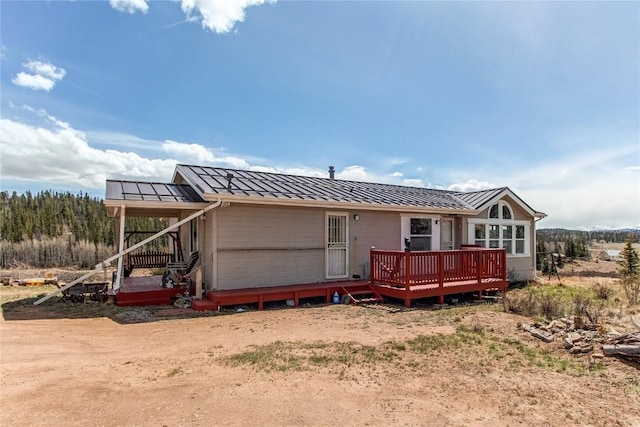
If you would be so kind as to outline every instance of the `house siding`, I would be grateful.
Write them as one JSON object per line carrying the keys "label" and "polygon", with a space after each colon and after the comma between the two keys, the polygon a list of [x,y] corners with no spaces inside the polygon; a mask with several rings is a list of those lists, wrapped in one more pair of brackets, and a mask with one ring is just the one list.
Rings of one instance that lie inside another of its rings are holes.
{"label": "house siding", "polygon": [[[323,282],[325,278],[325,242],[326,212],[341,212],[347,214],[349,231],[349,276],[368,277],[369,249],[373,246],[382,249],[398,250],[400,230],[400,217],[398,213],[388,212],[361,212],[350,210],[335,211],[322,209],[233,204],[217,211],[216,225],[217,247],[215,251],[217,271],[212,273],[216,280],[207,281],[209,289],[232,289]],[[355,220],[353,215],[358,215],[359,219]]]}
{"label": "house siding", "polygon": [[219,209],[217,213],[217,289],[232,289],[320,282],[324,280],[324,211],[318,209],[232,204],[228,207]]}

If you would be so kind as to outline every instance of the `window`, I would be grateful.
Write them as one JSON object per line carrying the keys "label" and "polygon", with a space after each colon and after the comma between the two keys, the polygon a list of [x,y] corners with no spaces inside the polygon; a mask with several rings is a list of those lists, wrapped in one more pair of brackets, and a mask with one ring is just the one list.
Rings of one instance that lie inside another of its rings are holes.
{"label": "window", "polygon": [[410,223],[410,236],[411,250],[416,251],[431,251],[432,227],[432,219],[428,218],[411,218]]}
{"label": "window", "polygon": [[512,209],[507,202],[501,201],[489,207],[487,219],[469,219],[469,241],[486,248],[504,248],[507,254],[512,256],[523,255],[529,255],[529,235],[530,225],[529,221],[515,220]]}

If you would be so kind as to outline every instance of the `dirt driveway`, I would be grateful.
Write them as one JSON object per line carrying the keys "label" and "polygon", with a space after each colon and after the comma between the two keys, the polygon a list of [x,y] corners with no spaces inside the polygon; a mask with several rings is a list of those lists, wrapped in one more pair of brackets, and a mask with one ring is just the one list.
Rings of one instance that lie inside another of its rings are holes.
{"label": "dirt driveway", "polygon": [[571,356],[556,344],[543,344],[517,330],[517,324],[525,318],[504,313],[498,304],[450,308],[445,310],[405,309],[395,306],[360,307],[327,305],[225,314],[198,315],[164,307],[134,309],[100,305],[70,306],[56,301],[33,307],[33,298],[4,303],[0,324],[1,364],[1,426],[193,426],[230,425],[414,425],[444,426],[549,425],[640,425],[640,371],[613,358],[595,362],[588,356]]}

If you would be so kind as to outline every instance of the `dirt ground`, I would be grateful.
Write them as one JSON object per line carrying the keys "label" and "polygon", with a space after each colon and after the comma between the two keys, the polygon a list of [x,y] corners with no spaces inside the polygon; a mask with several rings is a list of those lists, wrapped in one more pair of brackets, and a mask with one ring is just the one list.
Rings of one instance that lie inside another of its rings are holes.
{"label": "dirt ground", "polygon": [[[52,287],[2,286],[0,292],[3,304],[0,325],[0,424],[4,426],[138,426],[305,425],[554,426],[640,426],[640,370],[637,365],[617,359],[568,354],[559,342],[545,344],[518,329],[518,324],[532,320],[504,312],[500,303],[459,305],[436,310],[429,307],[406,309],[398,305],[353,306],[316,304],[302,307],[201,314],[167,307],[122,308],[107,304],[69,304],[54,298],[39,306],[32,305],[36,295],[48,293]],[[584,285],[594,281],[612,283],[601,263],[584,264],[562,280]],[[633,328],[620,317],[617,329]]]}

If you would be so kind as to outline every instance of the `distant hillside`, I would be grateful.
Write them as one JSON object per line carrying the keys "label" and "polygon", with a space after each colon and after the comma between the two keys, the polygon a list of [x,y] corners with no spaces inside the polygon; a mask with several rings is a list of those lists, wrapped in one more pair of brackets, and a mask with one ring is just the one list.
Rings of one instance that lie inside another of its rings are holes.
{"label": "distant hillside", "polygon": [[536,234],[538,239],[548,242],[564,242],[571,239],[583,241],[588,244],[593,242],[620,243],[625,242],[629,235],[633,235],[635,243],[640,243],[640,230],[636,229],[604,230],[577,230],[558,228],[550,229],[538,229]]}

